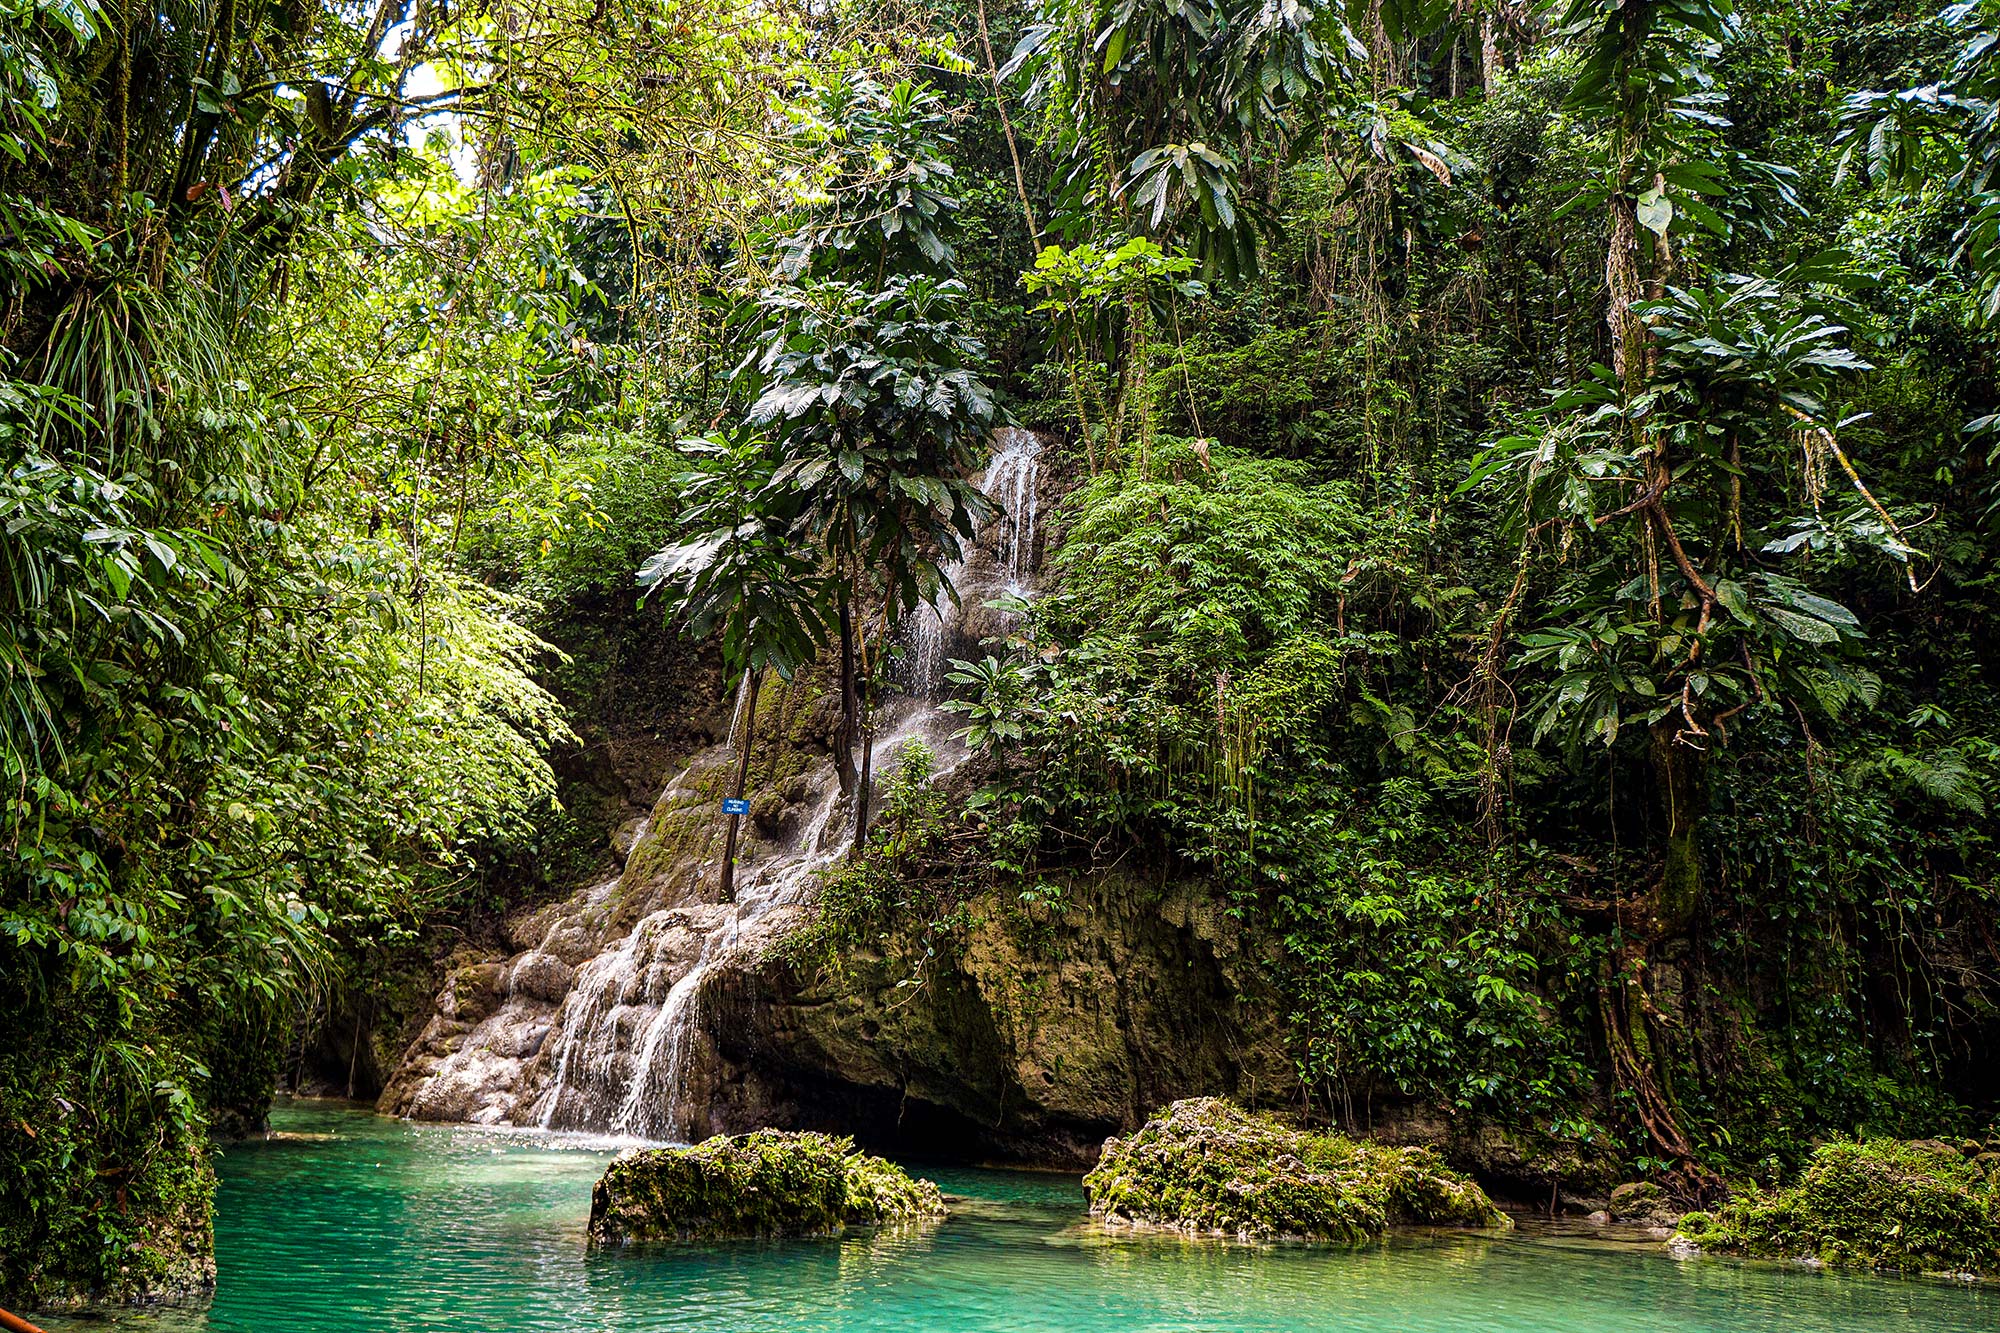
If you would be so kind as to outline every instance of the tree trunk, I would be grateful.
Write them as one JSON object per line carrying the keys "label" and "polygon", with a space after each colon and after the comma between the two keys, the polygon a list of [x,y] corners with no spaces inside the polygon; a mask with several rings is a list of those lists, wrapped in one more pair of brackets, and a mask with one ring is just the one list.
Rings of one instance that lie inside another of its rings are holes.
{"label": "tree trunk", "polygon": [[857,783],[854,831],[852,846],[853,853],[858,855],[862,849],[870,817],[870,784],[872,780],[872,764],[873,732],[872,711],[864,701],[861,730],[862,734],[859,778]]}
{"label": "tree trunk", "polygon": [[838,598],[838,626],[840,641],[840,673],[841,715],[834,745],[836,773],[841,792],[851,795],[856,785],[854,749],[858,733],[859,703],[856,684],[854,627],[848,586],[843,579]]}
{"label": "tree trunk", "polygon": [[1664,719],[1651,728],[1651,759],[1665,820],[1666,846],[1663,873],[1653,895],[1651,934],[1655,940],[1671,939],[1685,933],[1696,918],[1702,894],[1699,834],[1704,796],[1705,752],[1682,742],[1680,729]]}
{"label": "tree trunk", "polygon": [[1042,247],[1041,235],[1025,183],[1025,176],[1014,130],[1006,102],[1005,91],[994,58],[984,0],[978,0],[976,10],[978,33],[989,79],[1012,165],[1014,178],[1032,250],[1038,255]]}
{"label": "tree trunk", "polygon": [[1705,796],[1705,752],[1681,741],[1682,730],[1664,720],[1649,730],[1650,756],[1666,825],[1666,857],[1662,875],[1645,899],[1625,941],[1611,958],[1600,994],[1600,1013],[1615,1082],[1630,1098],[1630,1107],[1656,1148],[1677,1163],[1669,1184],[1688,1201],[1702,1202],[1720,1187],[1712,1172],[1700,1164],[1680,1121],[1672,1085],[1669,1043],[1685,1021],[1682,984],[1659,985],[1661,975],[1678,975],[1672,964],[1661,961],[1682,952],[1672,947],[1694,925],[1702,898],[1699,833]]}
{"label": "tree trunk", "polygon": [[1641,390],[1647,368],[1646,343],[1650,335],[1643,321],[1632,313],[1631,306],[1643,298],[1639,265],[1639,240],[1635,201],[1621,192],[1612,195],[1607,206],[1610,234],[1606,271],[1609,300],[1606,317],[1612,341],[1612,368],[1628,394]]}
{"label": "tree trunk", "polygon": [[[758,689],[758,683],[749,669],[745,670],[742,687],[745,693],[741,740],[738,748],[737,765],[732,794],[734,799],[741,800],[744,794],[754,741],[754,728]],[[728,823],[720,877],[720,902],[733,901],[733,877],[734,861],[742,815],[727,815]]]}
{"label": "tree trunk", "polygon": [[[1714,1177],[1698,1161],[1681,1125],[1669,1077],[1671,1062],[1666,1044],[1679,1019],[1656,1004],[1653,979],[1662,946],[1685,935],[1695,919],[1701,897],[1699,833],[1705,753],[1681,741],[1682,729],[1664,719],[1649,730],[1650,757],[1665,818],[1666,852],[1664,871],[1647,896],[1631,934],[1616,953],[1600,994],[1601,1015],[1615,1080],[1654,1145],[1674,1161],[1678,1192],[1699,1201],[1716,1189]],[[1664,235],[1647,250],[1628,182],[1633,159],[1629,148],[1617,165],[1617,185],[1606,204],[1609,239],[1605,270],[1608,293],[1606,316],[1615,375],[1628,401],[1645,392],[1654,376],[1657,348],[1647,324],[1634,310],[1664,278],[1672,262]],[[1649,504],[1635,513],[1646,581],[1653,592],[1652,616],[1659,620],[1659,542],[1667,541],[1693,586],[1701,582],[1684,561],[1659,497],[1670,469],[1663,438],[1648,439],[1643,425],[1629,423],[1634,448],[1651,451],[1643,486],[1660,485]],[[1620,143],[1636,142],[1642,125],[1621,125]]]}
{"label": "tree trunk", "polygon": [[864,845],[870,814],[874,729],[873,714],[875,665],[873,659],[865,652],[865,642],[860,676],[860,729],[861,739],[860,770],[856,788],[854,829],[850,853],[859,856]]}

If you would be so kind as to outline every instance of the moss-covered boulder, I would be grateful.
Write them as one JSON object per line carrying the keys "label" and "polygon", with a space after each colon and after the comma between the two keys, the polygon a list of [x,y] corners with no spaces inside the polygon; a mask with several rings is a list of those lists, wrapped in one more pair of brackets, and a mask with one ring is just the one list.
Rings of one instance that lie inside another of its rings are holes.
{"label": "moss-covered boulder", "polygon": [[1145,1226],[1250,1239],[1299,1238],[1354,1244],[1381,1236],[1391,1225],[1511,1226],[1477,1185],[1452,1171],[1429,1149],[1393,1147],[1290,1127],[1272,1116],[1249,1113],[1222,1099],[1200,1098],[1173,1103],[1130,1137],[1107,1139],[1100,1161],[1084,1180],[1092,1214],[1112,1225]]}
{"label": "moss-covered boulder", "polygon": [[1817,1150],[1797,1182],[1780,1190],[1740,1195],[1714,1212],[1684,1215],[1670,1243],[1679,1253],[1704,1252],[1800,1260],[1833,1266],[1878,1268],[1910,1272],[2000,1276],[2000,1172],[1977,1160],[1978,1144],[1972,1153],[1937,1141],[1876,1140],[1826,1145]]}
{"label": "moss-covered boulder", "polygon": [[1675,1206],[1674,1202],[1659,1185],[1651,1182],[1627,1182],[1614,1187],[1609,1200],[1608,1215],[1615,1222],[1654,1228],[1669,1228],[1677,1223],[1683,1210]]}
{"label": "moss-covered boulder", "polygon": [[739,1136],[719,1136],[692,1147],[630,1150],[614,1160],[594,1189],[588,1235],[593,1245],[655,1240],[690,1240],[838,1234],[848,1228],[941,1217],[947,1212],[940,1191],[932,1182],[913,1178],[888,1161],[856,1152],[850,1138],[761,1130]]}

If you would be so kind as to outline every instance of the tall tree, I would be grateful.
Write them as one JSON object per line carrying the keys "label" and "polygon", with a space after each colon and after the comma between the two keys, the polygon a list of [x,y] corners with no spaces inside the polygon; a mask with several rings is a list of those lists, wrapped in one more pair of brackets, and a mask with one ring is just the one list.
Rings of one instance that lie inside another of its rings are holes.
{"label": "tall tree", "polygon": [[[1602,1017],[1615,1071],[1657,1149],[1678,1163],[1696,1191],[1710,1183],[1682,1126],[1670,1083],[1673,1003],[1655,983],[1704,906],[1704,828],[1711,754],[1747,710],[1813,708],[1829,715],[1874,698],[1880,682],[1852,659],[1860,622],[1844,605],[1810,590],[1805,557],[1830,543],[1864,543],[1905,564],[1913,555],[1893,520],[1855,476],[1857,503],[1837,508],[1826,488],[1827,460],[1853,470],[1838,441],[1838,394],[1870,365],[1849,347],[1853,279],[1835,257],[1815,258],[1762,277],[1708,276],[1703,252],[1751,226],[1746,206],[1792,205],[1783,173],[1720,150],[1726,97],[1712,73],[1734,18],[1719,0],[1579,0],[1567,13],[1564,31],[1583,53],[1568,103],[1604,125],[1593,171],[1572,204],[1605,210],[1608,364],[1557,392],[1524,433],[1499,440],[1475,466],[1467,488],[1492,480],[1510,485],[1521,575],[1495,626],[1485,669],[1496,672],[1503,642],[1519,648],[1513,663],[1537,683],[1535,738],[1616,745],[1632,724],[1642,727],[1664,847],[1657,877],[1643,897],[1612,909],[1623,939],[1605,983]],[[1539,614],[1516,615],[1531,567],[1546,555],[1554,588]],[[1789,457],[1803,447],[1809,463],[1804,495],[1789,483]]]}
{"label": "tall tree", "polygon": [[[989,504],[967,478],[980,462],[999,414],[980,372],[984,349],[970,330],[946,227],[955,208],[942,98],[912,79],[885,84],[863,70],[839,70],[795,114],[801,138],[824,149],[801,225],[784,240],[775,280],[759,295],[760,349],[748,364],[760,391],[747,420],[774,433],[782,460],[772,483],[800,496],[799,537],[824,551],[833,571],[841,663],[843,726],[837,749],[843,785],[854,788],[857,846],[868,817],[872,702],[890,635],[903,615],[932,601]],[[881,613],[872,634],[855,622],[872,596],[880,596]]]}

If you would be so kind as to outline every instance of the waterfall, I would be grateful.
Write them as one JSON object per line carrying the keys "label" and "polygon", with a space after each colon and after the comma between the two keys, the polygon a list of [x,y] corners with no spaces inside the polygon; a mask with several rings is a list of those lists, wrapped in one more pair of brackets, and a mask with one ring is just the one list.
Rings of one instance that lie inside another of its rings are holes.
{"label": "waterfall", "polygon": [[[773,909],[800,903],[816,874],[845,849],[845,840],[827,850],[825,834],[840,802],[837,784],[822,800],[801,842],[803,854],[769,881],[748,886],[737,898],[737,909],[724,924],[705,939],[695,963],[668,992],[646,1034],[630,1084],[610,1126],[613,1132],[651,1138],[674,1137],[687,1123],[685,1105],[688,1061],[698,1027],[696,1007],[703,982],[718,960],[741,940],[744,928]],[[663,1050],[668,1058],[663,1071],[658,1063]]]}
{"label": "waterfall", "polygon": [[989,464],[982,486],[984,493],[1003,504],[1005,528],[998,563],[1008,571],[1009,591],[1021,596],[1025,588],[1024,580],[1033,568],[1041,441],[1032,432],[1016,428],[1003,428],[995,433],[996,453]]}
{"label": "waterfall", "polygon": [[[751,960],[782,936],[824,869],[848,848],[850,820],[830,760],[791,780],[798,789],[776,826],[745,839],[733,902],[706,902],[701,895],[715,880],[716,794],[733,770],[748,698],[747,683],[736,690],[728,746],[706,750],[669,784],[640,834],[625,873],[556,907],[534,946],[507,963],[500,1007],[465,1030],[446,1003],[404,1060],[409,1082],[394,1108],[442,1118],[602,1132],[648,1139],[682,1139],[704,1131],[712,1118],[705,1087],[714,1065],[704,996],[717,969]],[[979,484],[998,509],[964,558],[946,571],[960,599],[944,594],[905,622],[904,698],[883,704],[871,762],[878,783],[894,771],[896,750],[919,738],[939,754],[945,772],[967,756],[951,737],[958,719],[937,708],[946,659],[973,651],[957,640],[978,637],[966,616],[1003,592],[1021,595],[1033,585],[1041,443],[1027,430],[996,431],[993,454]],[[548,983],[551,972],[569,978],[563,987]],[[620,937],[618,922],[638,918]]]}
{"label": "waterfall", "polygon": [[1007,426],[994,431],[995,450],[979,482],[982,493],[999,505],[991,557],[977,550],[968,558],[953,562],[944,572],[958,599],[942,587],[927,605],[907,617],[902,628],[904,659],[897,677],[907,692],[918,699],[937,700],[942,696],[946,662],[952,656],[970,654],[973,645],[952,645],[950,632],[961,623],[963,606],[977,606],[1001,592],[1024,597],[1033,578],[1042,442],[1032,431]]}
{"label": "waterfall", "polygon": [[903,633],[905,658],[898,673],[898,679],[908,693],[917,698],[936,699],[942,691],[945,660],[945,627],[954,609],[949,595],[941,590],[928,605],[911,614],[904,624]]}

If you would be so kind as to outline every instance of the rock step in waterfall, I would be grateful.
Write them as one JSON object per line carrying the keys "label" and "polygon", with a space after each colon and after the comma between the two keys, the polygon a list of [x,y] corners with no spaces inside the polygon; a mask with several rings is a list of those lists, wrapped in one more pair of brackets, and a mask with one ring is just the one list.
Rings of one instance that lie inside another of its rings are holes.
{"label": "rock step in waterfall", "polygon": [[[669,783],[636,834],[622,872],[514,925],[515,955],[458,968],[447,979],[433,1015],[388,1082],[380,1109],[417,1118],[581,1131],[658,1141],[695,1139],[718,1129],[709,1104],[712,1040],[704,1029],[703,986],[717,967],[761,954],[795,923],[824,869],[847,849],[851,829],[830,756],[783,782],[783,811],[741,849],[734,901],[714,902],[719,795],[732,768],[744,699],[739,692],[730,744],[705,750]],[[949,571],[959,598],[944,596],[906,621],[901,683],[908,695],[881,706],[872,762],[879,783],[905,741],[921,739],[950,767],[965,756],[951,736],[956,718],[938,708],[947,658],[971,652],[987,622],[966,614],[999,597],[1033,591],[1042,444],[1031,431],[999,430],[980,487],[999,507],[962,563]]]}

